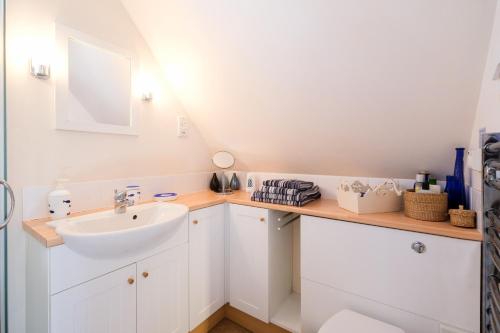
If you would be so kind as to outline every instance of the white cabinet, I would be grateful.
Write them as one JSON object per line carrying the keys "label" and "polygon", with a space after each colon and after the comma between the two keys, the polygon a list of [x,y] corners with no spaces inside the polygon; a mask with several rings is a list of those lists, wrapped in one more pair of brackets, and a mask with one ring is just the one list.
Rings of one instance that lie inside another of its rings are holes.
{"label": "white cabinet", "polygon": [[264,209],[231,204],[229,207],[230,239],[230,304],[236,308],[265,322],[269,322],[269,315],[268,311],[269,303],[268,299],[269,281],[268,235],[269,215],[268,210]]}
{"label": "white cabinet", "polygon": [[170,237],[156,247],[115,258],[104,258],[100,259],[85,257],[71,250],[65,245],[46,248],[34,238],[28,236],[27,249],[27,305],[26,310],[27,333],[148,333],[185,333],[189,331],[188,256],[188,216],[186,215],[184,222],[171,232]]}
{"label": "white cabinet", "polygon": [[188,245],[186,244],[156,255],[137,263],[137,333],[184,333],[189,331],[188,324]]}
{"label": "white cabinet", "polygon": [[157,254],[126,267],[89,281],[51,296],[51,333],[188,333],[188,245],[184,244]]}
{"label": "white cabinet", "polygon": [[[445,324],[471,332],[479,332],[480,316],[480,270],[481,242],[463,240],[312,217],[303,217],[301,227],[301,245],[303,316],[306,333],[315,331],[322,320],[333,314],[341,307],[347,307],[380,318],[403,328],[408,333],[439,332],[428,328],[440,324]],[[424,253],[418,253],[412,249],[413,242],[422,242],[427,247]],[[315,289],[315,298],[307,293]],[[325,318],[318,318],[321,313]],[[402,320],[407,317],[412,319]]]}
{"label": "white cabinet", "polygon": [[51,297],[51,333],[102,333],[106,332],[115,333],[136,333],[136,265],[134,264],[57,294]]}
{"label": "white cabinet", "polygon": [[193,330],[201,323],[219,309],[225,304],[225,234],[224,205],[218,205],[190,212],[189,217],[189,271],[190,329]]}

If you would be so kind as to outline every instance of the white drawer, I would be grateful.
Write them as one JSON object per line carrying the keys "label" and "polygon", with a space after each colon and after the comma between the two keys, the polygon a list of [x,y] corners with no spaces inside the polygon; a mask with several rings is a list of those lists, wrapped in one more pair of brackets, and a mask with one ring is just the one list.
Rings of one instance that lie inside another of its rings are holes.
{"label": "white drawer", "polygon": [[[470,331],[479,332],[480,320],[480,273],[481,243],[359,224],[304,216],[301,227],[301,251],[302,277],[350,293]],[[417,241],[424,243],[427,251],[420,254],[411,249],[411,244]]]}

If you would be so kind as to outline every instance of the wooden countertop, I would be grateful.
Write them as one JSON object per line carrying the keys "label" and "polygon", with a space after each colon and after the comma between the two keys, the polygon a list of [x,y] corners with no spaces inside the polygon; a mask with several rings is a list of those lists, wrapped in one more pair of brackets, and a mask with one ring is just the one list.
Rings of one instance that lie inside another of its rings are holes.
{"label": "wooden countertop", "polygon": [[[442,236],[475,241],[482,241],[482,234],[476,229],[469,229],[454,227],[448,222],[428,222],[416,220],[404,216],[403,212],[364,214],[356,214],[339,207],[336,200],[328,199],[322,199],[314,201],[303,207],[296,207],[251,201],[249,193],[241,192],[223,196],[209,191],[180,195],[173,203],[184,204],[191,211],[227,202],[231,203],[263,208],[297,213],[303,215],[307,215],[364,224]],[[60,245],[65,242],[47,223],[51,218],[23,221],[23,229],[48,247]],[[79,216],[100,211],[107,210],[112,208],[104,208],[88,211],[75,213],[71,216]]]}

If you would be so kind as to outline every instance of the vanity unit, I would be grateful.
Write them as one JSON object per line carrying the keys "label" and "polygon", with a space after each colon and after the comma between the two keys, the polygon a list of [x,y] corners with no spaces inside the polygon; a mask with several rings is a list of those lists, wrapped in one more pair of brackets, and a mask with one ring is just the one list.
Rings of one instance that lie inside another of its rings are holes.
{"label": "vanity unit", "polygon": [[[480,333],[480,268],[481,250],[480,233],[456,230],[462,239],[444,236],[445,232],[455,232],[444,224],[405,225],[407,229],[435,230],[440,236],[425,233],[343,221],[333,217],[346,212],[331,208],[327,219],[317,204],[302,208],[280,206],[251,202],[245,194],[223,197],[209,196],[214,200],[189,198],[185,202],[191,210],[181,224],[158,246],[136,254],[113,259],[93,259],[77,254],[65,245],[45,247],[29,222],[25,227],[33,236],[28,241],[27,332],[40,333],[105,332],[184,333],[193,330],[228,302],[233,307],[265,323],[271,322],[291,332],[314,333],[333,314],[343,309],[350,309],[401,327],[408,333]],[[281,227],[278,221],[288,212],[302,213],[300,225]],[[298,289],[293,282],[297,273],[301,282]],[[318,216],[310,216],[316,206]],[[297,238],[300,229],[300,244],[293,241]],[[374,223],[383,224],[373,215]]]}
{"label": "vanity unit", "polygon": [[188,222],[186,217],[184,222],[172,233],[171,237],[158,247],[140,253],[116,258],[96,259],[80,255],[64,245],[46,248],[33,238],[28,238],[27,287],[27,332],[39,333],[106,332],[154,333],[177,332],[188,332]]}

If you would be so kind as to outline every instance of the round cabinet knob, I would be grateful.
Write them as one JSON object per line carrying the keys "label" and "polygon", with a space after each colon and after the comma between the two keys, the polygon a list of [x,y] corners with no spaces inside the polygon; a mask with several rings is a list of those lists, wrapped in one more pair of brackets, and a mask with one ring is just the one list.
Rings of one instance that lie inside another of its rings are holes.
{"label": "round cabinet knob", "polygon": [[135,280],[132,278],[128,278],[128,282],[130,285],[134,284]]}
{"label": "round cabinet knob", "polygon": [[147,272],[143,272],[142,274],[144,278],[147,278],[149,275],[149,273]]}
{"label": "round cabinet knob", "polygon": [[260,222],[265,222],[265,218],[263,217],[261,217],[260,220]]}
{"label": "round cabinet knob", "polygon": [[197,223],[198,225],[198,220],[193,220],[192,223],[196,225]]}
{"label": "round cabinet knob", "polygon": [[424,244],[421,242],[417,241],[417,242],[412,243],[411,248],[416,252],[420,254],[421,253],[425,252],[426,248],[425,244]]}

